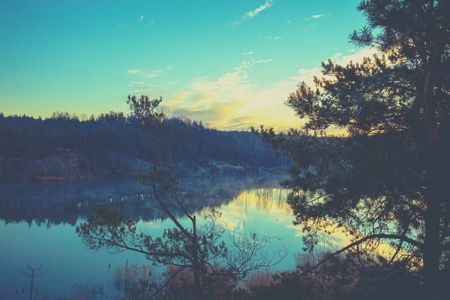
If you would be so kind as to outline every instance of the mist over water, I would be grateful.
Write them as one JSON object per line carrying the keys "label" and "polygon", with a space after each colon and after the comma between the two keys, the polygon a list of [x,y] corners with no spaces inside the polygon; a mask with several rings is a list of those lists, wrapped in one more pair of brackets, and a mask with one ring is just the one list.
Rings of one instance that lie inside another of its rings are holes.
{"label": "mist over water", "polygon": [[[89,214],[95,214],[99,203],[104,202],[115,207],[121,212],[130,216],[138,223],[138,229],[153,236],[160,236],[164,228],[174,228],[173,222],[166,217],[152,197],[150,188],[142,185],[134,180],[96,180],[72,181],[57,183],[36,183],[0,184],[0,250],[2,254],[0,258],[0,294],[9,299],[26,299],[29,295],[30,279],[18,271],[27,265],[38,266],[42,264],[42,269],[47,273],[36,278],[40,296],[72,296],[76,285],[101,284],[105,288],[111,287],[113,272],[116,268],[126,265],[151,263],[143,255],[129,251],[114,255],[101,251],[95,252],[85,247],[75,231],[76,226],[85,220]],[[180,182],[180,193],[191,213],[202,215],[211,207],[223,213],[218,222],[227,228],[227,234],[239,234],[253,232],[270,237],[266,250],[275,252],[285,246],[291,254],[279,264],[276,269],[293,269],[295,265],[294,254],[300,252],[302,247],[301,228],[292,224],[294,219],[291,209],[286,203],[287,191],[280,188],[279,183],[283,178],[279,176],[260,177],[207,179],[185,179]],[[174,210],[179,217],[182,212]],[[182,223],[188,220],[181,218]]]}

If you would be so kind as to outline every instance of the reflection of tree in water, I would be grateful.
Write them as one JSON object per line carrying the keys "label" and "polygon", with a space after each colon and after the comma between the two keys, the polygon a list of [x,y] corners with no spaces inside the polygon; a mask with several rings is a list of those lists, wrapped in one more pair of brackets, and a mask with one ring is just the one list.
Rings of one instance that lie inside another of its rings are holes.
{"label": "reflection of tree in water", "polygon": [[[123,213],[128,215],[135,220],[165,219],[166,215],[162,212],[147,187],[131,179],[121,180],[106,180],[97,180],[70,181],[57,183],[32,183],[0,184],[0,216],[7,224],[24,221],[30,224],[34,221],[36,224],[49,226],[64,223],[75,225],[79,218],[84,218],[95,212],[99,203],[104,202],[116,208]],[[183,179],[180,183],[180,190],[187,201],[190,212],[201,211],[205,206],[215,207],[229,203],[244,191],[250,189],[260,189],[260,194],[265,189],[278,187],[279,177],[224,177],[212,179],[198,178],[191,178]],[[267,207],[269,198],[276,195],[262,195],[258,197],[261,207]],[[174,213],[178,216],[182,213],[174,209]]]}
{"label": "reflection of tree in water", "polygon": [[259,210],[267,212],[273,211],[275,208],[287,214],[292,214],[292,210],[290,206],[286,203],[286,198],[288,194],[288,191],[283,189],[277,188],[258,188],[256,189],[249,189],[243,190],[235,200],[237,203],[239,205],[245,209],[250,206],[253,205]]}

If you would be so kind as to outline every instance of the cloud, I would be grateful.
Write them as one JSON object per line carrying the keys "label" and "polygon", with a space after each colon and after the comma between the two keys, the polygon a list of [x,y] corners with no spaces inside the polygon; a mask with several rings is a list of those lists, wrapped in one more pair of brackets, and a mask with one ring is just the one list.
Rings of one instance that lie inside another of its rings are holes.
{"label": "cloud", "polygon": [[159,74],[163,73],[163,71],[159,70],[154,70],[152,71],[148,71],[148,74],[145,75],[146,78],[153,78],[159,76]]}
{"label": "cloud", "polygon": [[237,26],[242,23],[248,20],[249,19],[254,17],[264,10],[265,10],[271,7],[274,3],[274,1],[272,0],[266,0],[266,2],[257,8],[244,14],[241,18],[241,19],[237,21],[232,24],[233,26]]}
{"label": "cloud", "polygon": [[170,99],[177,100],[184,100],[193,93],[189,91],[179,90],[179,92],[174,93],[170,94]]}
{"label": "cloud", "polygon": [[150,21],[145,25],[143,26],[146,27],[153,25],[155,23],[153,19]]}
{"label": "cloud", "polygon": [[246,16],[250,17],[250,18],[255,16],[265,9],[269,8],[273,5],[273,1],[271,0],[266,0],[266,3],[262,5],[254,10],[246,13]]}
{"label": "cloud", "polygon": [[[379,52],[373,48],[366,48],[356,52],[353,48],[352,54],[346,55],[341,54],[343,53],[337,53],[330,58],[333,63],[339,64],[344,66],[352,62],[357,63],[362,61],[364,57],[370,57]],[[309,86],[314,87],[315,85],[313,79],[315,76],[319,78],[323,76],[321,70],[322,72],[322,67],[316,67],[309,69],[299,69],[298,74],[289,78],[290,80],[294,80],[298,82],[302,82],[302,81],[306,82]]]}
{"label": "cloud", "polygon": [[178,80],[173,80],[166,83],[168,85],[174,85],[178,83]]}
{"label": "cloud", "polygon": [[[176,89],[168,83],[164,86],[156,88],[151,87],[147,82],[130,82],[136,93],[147,90],[155,94],[150,96],[159,96],[161,92],[165,99],[164,106],[169,107],[174,116],[184,117],[194,120],[200,120],[212,127],[228,130],[248,130],[250,126],[256,126],[263,124],[268,127],[274,127],[277,131],[292,128],[297,128],[305,122],[295,116],[295,112],[285,105],[285,99],[294,91],[301,80],[314,87],[313,76],[322,77],[320,61],[312,68],[301,68],[295,73],[287,76],[280,81],[259,85],[252,82],[252,67],[267,63],[273,63],[272,57],[265,59],[247,59],[240,63],[238,67],[215,78],[202,77],[191,80],[183,90]],[[371,56],[377,51],[373,49],[364,49],[353,52],[348,52],[344,49],[332,56],[333,62],[345,65],[351,61],[356,62],[362,61],[363,57]],[[159,72],[148,71],[157,76]],[[338,135],[343,132],[330,132]]]}
{"label": "cloud", "polygon": [[267,59],[263,60],[260,60],[254,61],[254,64],[263,63],[270,62],[274,60],[272,59]]}
{"label": "cloud", "polygon": [[248,76],[246,72],[242,70],[235,70],[237,71],[227,73],[218,78],[216,81],[211,81],[206,78],[200,78],[193,81],[190,87],[196,92],[208,92],[206,91],[217,93],[221,93],[236,89],[239,86],[243,84],[249,82],[246,80]]}
{"label": "cloud", "polygon": [[[212,127],[230,130],[248,130],[250,126],[257,126],[262,123],[282,130],[298,126],[299,121],[291,110],[284,105],[285,98],[296,88],[296,82],[288,81],[284,83],[275,83],[268,86],[257,86],[251,82],[246,70],[237,70],[226,73],[214,80],[206,78],[199,78],[193,81],[186,91],[182,91],[168,98],[168,103],[172,108],[173,115],[202,121]],[[272,59],[267,59],[252,62],[257,63],[268,62]]]}
{"label": "cloud", "polygon": [[242,71],[234,71],[236,72],[232,72],[224,74],[223,76],[218,79],[217,83],[217,87],[220,89],[226,88],[231,86],[235,86],[237,85],[245,82],[248,76],[246,72]]}
{"label": "cloud", "polygon": [[342,53],[336,53],[333,57],[329,58],[334,62],[338,61],[339,57],[342,57]]}
{"label": "cloud", "polygon": [[171,106],[172,115],[202,121],[209,126],[229,130],[248,130],[250,126],[258,126],[262,124],[275,127],[280,130],[298,126],[299,121],[295,116],[294,112],[284,105],[285,98],[296,88],[296,82],[288,80],[284,83],[275,83],[263,86],[259,86],[251,82],[248,72],[254,65],[272,62],[272,58],[252,60],[242,62],[239,68],[233,71],[225,73],[213,80],[207,77],[198,78],[192,81],[187,89],[167,96],[168,101],[165,105]]}
{"label": "cloud", "polygon": [[208,95],[204,95],[201,99],[204,103],[208,103],[211,105],[204,106],[200,106],[180,108],[173,108],[172,115],[179,117],[185,117],[196,120],[201,120],[205,123],[210,124],[210,126],[215,127],[225,128],[230,122],[238,109],[244,105],[243,103],[239,102],[227,102],[217,103],[217,98],[209,98]]}
{"label": "cloud", "polygon": [[373,48],[364,48],[364,49],[357,51],[353,51],[353,54],[342,56],[337,59],[333,62],[343,65],[347,65],[351,62],[358,63],[362,62],[362,61],[364,57],[368,57],[372,58],[374,54],[380,54],[380,53],[377,49]]}
{"label": "cloud", "polygon": [[144,86],[148,84],[145,82],[129,82],[128,86]]}
{"label": "cloud", "polygon": [[260,37],[260,39],[271,40],[283,40],[285,39],[284,36],[278,36],[274,37],[270,36],[266,36],[263,38],[264,37]]}
{"label": "cloud", "polygon": [[271,57],[270,59],[258,60],[253,59],[249,61],[242,61],[239,65],[238,67],[234,67],[233,69],[237,71],[253,67],[255,64],[264,63],[270,62],[274,60]]}
{"label": "cloud", "polygon": [[[320,62],[317,62],[316,67],[308,69],[304,68],[298,70],[296,74],[289,75],[283,80],[262,85],[257,85],[251,81],[251,68],[256,65],[272,62],[272,58],[256,59],[242,61],[237,68],[213,79],[207,77],[203,77],[192,80],[186,89],[171,93],[166,93],[164,105],[171,107],[172,115],[202,121],[209,126],[226,130],[248,130],[250,126],[256,126],[263,124],[268,127],[274,127],[277,131],[292,128],[297,128],[305,122],[295,116],[295,112],[285,105],[285,101],[291,92],[295,91],[298,81],[306,81],[310,86],[314,86],[313,80],[314,76],[322,77]],[[363,49],[356,52],[340,52],[332,56],[333,61],[340,64],[346,64],[351,60],[355,62],[361,61],[363,57],[370,56],[377,51],[373,49]],[[147,84],[134,89],[138,90],[144,90],[148,88]]]}
{"label": "cloud", "polygon": [[316,14],[318,15],[312,15],[311,17],[303,19],[306,21],[309,21],[311,19],[317,19],[325,16],[321,14]]}
{"label": "cloud", "polygon": [[128,87],[136,87],[143,88],[147,87],[156,88],[165,88],[165,86],[159,85],[150,84],[146,82],[129,82]]}
{"label": "cloud", "polygon": [[298,82],[304,82],[308,85],[312,87],[314,87],[314,77],[319,77],[322,75],[321,70],[323,70],[319,67],[313,67],[315,68],[307,69],[299,69],[298,71],[298,75],[290,77],[289,79]]}
{"label": "cloud", "polygon": [[[161,73],[163,73],[163,71],[159,70],[154,70],[150,71],[146,71],[145,74],[140,75],[143,76],[147,78],[152,78],[156,77]],[[128,73],[132,74],[136,74],[144,72],[143,71],[140,69],[130,69],[129,68]]]}
{"label": "cloud", "polygon": [[250,51],[246,53],[241,53],[244,55],[250,55],[254,53],[251,51]]}

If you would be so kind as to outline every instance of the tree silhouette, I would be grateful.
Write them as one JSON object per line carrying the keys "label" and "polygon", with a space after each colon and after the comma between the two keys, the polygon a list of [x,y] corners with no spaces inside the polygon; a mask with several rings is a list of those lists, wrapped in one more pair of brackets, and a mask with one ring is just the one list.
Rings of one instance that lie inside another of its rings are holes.
{"label": "tree silhouette", "polygon": [[[195,299],[203,299],[205,290],[216,289],[228,290],[234,287],[237,281],[243,278],[250,272],[259,268],[270,266],[277,263],[286,256],[285,248],[271,258],[260,251],[267,245],[267,239],[261,237],[256,233],[237,235],[231,235],[231,241],[227,247],[223,239],[225,228],[217,223],[218,213],[213,210],[205,216],[206,221],[200,225],[196,215],[189,212],[187,208],[188,202],[182,199],[178,190],[178,176],[176,167],[172,161],[171,148],[176,139],[169,130],[174,125],[167,121],[167,115],[157,109],[162,100],[158,99],[151,100],[144,95],[139,99],[129,97],[128,102],[136,117],[140,122],[144,130],[149,130],[154,134],[158,151],[151,172],[134,175],[144,184],[150,187],[159,206],[172,221],[176,227],[172,229],[165,229],[161,237],[154,238],[148,235],[137,232],[136,224],[127,216],[121,214],[116,210],[105,205],[100,205],[96,216],[90,216],[86,222],[77,227],[77,232],[82,238],[84,243],[93,249],[106,249],[110,251],[120,251],[129,250],[141,253],[154,262],[177,268],[168,280],[149,296],[156,298],[174,277],[183,275],[187,287],[193,286]],[[182,211],[185,218],[189,221],[189,225],[182,224],[171,208],[173,204]]]}
{"label": "tree silhouette", "polygon": [[[26,269],[19,269],[20,272],[25,275],[29,277],[30,277],[30,300],[32,300],[33,298],[33,291],[36,284],[36,277],[40,276],[45,274],[47,272],[42,271],[42,265],[35,267],[27,264],[25,268]],[[38,292],[38,288],[36,288],[34,296],[34,300],[35,298],[36,300]]]}
{"label": "tree silhouette", "polygon": [[[315,78],[315,90],[301,82],[296,91],[290,95],[286,103],[302,118],[307,120],[302,130],[292,130],[286,134],[276,135],[272,129],[255,130],[278,151],[294,158],[295,166],[291,171],[291,179],[283,183],[293,191],[289,198],[298,222],[303,224],[308,233],[305,237],[311,249],[316,242],[319,228],[331,233],[335,230],[343,230],[354,237],[352,243],[344,250],[357,252],[363,244],[373,250],[378,248],[380,238],[391,241],[394,250],[388,262],[412,270],[423,270],[425,289],[432,299],[442,296],[441,269],[449,267],[450,242],[449,229],[449,173],[450,167],[449,138],[450,62],[449,58],[450,40],[450,5],[448,1],[386,0],[361,1],[358,8],[366,17],[368,25],[350,35],[352,43],[377,47],[383,55],[365,59],[360,63],[351,63],[346,66],[340,66],[330,61],[322,64],[324,79]],[[346,138],[328,137],[322,132],[331,126],[346,129]]]}

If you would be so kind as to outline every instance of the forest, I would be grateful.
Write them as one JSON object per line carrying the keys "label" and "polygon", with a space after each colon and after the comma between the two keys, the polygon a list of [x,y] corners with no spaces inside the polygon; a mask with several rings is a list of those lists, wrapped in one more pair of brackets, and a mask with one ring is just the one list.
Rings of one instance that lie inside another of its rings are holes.
{"label": "forest", "polygon": [[[157,151],[154,137],[148,132],[141,130],[139,122],[135,117],[122,113],[110,112],[85,120],[80,120],[77,116],[66,113],[54,113],[51,117],[44,119],[25,116],[5,116],[0,113],[0,157],[4,166],[7,160],[20,158],[30,160],[43,159],[62,151],[74,153],[79,156],[80,170],[97,174],[104,173],[125,176],[128,172],[121,172],[124,156],[129,160],[134,158],[148,162],[154,161]],[[172,156],[174,160],[187,166],[197,165],[206,166],[211,161],[218,161],[232,165],[243,166],[250,168],[271,168],[287,166],[292,161],[286,157],[275,158],[273,150],[250,132],[222,131],[204,126],[201,122],[178,118],[170,118],[172,140]]]}

